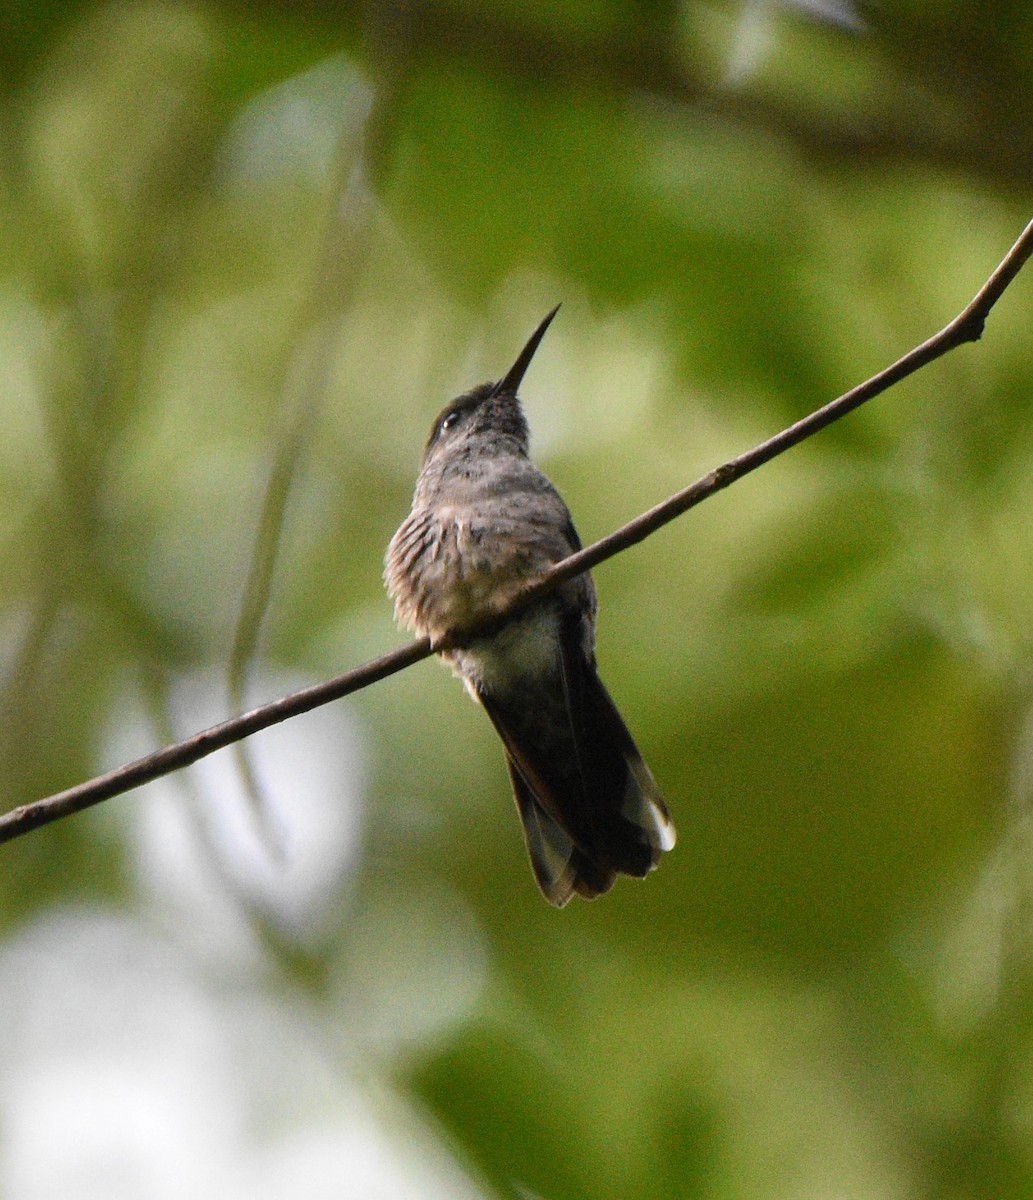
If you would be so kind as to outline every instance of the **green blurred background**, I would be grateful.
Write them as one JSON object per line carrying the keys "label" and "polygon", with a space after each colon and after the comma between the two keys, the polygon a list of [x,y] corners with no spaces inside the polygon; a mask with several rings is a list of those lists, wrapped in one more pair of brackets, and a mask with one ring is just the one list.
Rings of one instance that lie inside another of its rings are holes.
{"label": "green blurred background", "polygon": [[[984,336],[598,570],[601,669],[669,800],[681,841],[654,877],[554,912],[533,887],[495,735],[444,670],[430,662],[205,763],[0,849],[0,1195],[20,1199],[220,1197],[862,1200],[1033,1196],[1033,529],[1032,274],[1002,298]],[[546,310],[564,303],[523,387],[536,457],[564,494],[587,542],[861,380],[939,328],[965,304],[1033,213],[1033,8],[1020,2],[682,0],[42,3],[0,8],[0,664],[3,807],[34,799],[401,643],[379,580],[383,548],[407,510],[424,436],[446,399],[505,368]]]}

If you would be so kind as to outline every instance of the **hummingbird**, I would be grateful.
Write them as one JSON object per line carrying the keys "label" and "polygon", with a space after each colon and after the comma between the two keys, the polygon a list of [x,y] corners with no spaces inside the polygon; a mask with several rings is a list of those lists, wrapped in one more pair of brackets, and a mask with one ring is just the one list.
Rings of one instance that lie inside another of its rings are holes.
{"label": "hummingbird", "polygon": [[521,381],[559,305],[540,323],[503,379],[473,387],[446,406],[434,423],[423,453],[411,511],[388,545],[384,576],[397,622],[437,644],[447,635],[456,644],[439,653],[490,719],[503,744],[513,791],[535,880],[548,902],[562,908],[575,893],[589,900],[609,890],[618,874],[643,878],[675,844],[675,829],[658,787],[597,671],[595,658],[596,592],[589,573],[580,574],[498,624],[522,589],[582,546],[567,506],[551,483],[529,459],[529,429],[517,394]]}

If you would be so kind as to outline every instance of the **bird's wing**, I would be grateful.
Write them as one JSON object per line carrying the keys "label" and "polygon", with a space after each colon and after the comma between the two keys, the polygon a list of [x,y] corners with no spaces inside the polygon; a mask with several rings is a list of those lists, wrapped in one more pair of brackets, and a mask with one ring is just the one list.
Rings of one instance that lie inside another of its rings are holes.
{"label": "bird's wing", "polygon": [[[673,848],[676,838],[674,825],[660,791],[631,734],[597,672],[594,661],[586,656],[576,630],[572,629],[561,638],[563,681],[579,768],[586,794],[594,798],[593,808],[600,831],[618,839],[612,851],[618,871],[641,876],[658,864],[660,854]],[[648,862],[642,870],[643,858],[631,848],[633,844],[647,851]],[[618,847],[623,848],[623,858],[618,853]]]}
{"label": "bird's wing", "polygon": [[673,827],[658,789],[585,650],[582,619],[573,612],[563,619],[555,677],[529,705],[517,706],[485,691],[477,694],[505,745],[517,805],[536,877],[544,894],[554,903],[564,904],[574,890],[591,897],[610,887],[617,872],[643,877],[674,843]]}

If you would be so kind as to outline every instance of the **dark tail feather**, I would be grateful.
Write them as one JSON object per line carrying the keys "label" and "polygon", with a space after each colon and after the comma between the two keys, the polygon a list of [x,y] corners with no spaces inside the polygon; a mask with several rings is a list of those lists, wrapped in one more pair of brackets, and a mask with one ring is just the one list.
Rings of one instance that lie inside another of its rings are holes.
{"label": "dark tail feather", "polygon": [[638,861],[646,867],[642,870],[631,869],[631,862],[616,869],[641,877],[658,866],[662,854],[672,849],[676,841],[674,824],[655,779],[643,759],[617,708],[593,667],[588,667],[582,680],[585,736],[578,744],[587,748],[581,770],[590,794],[606,796],[614,811],[612,824],[618,839],[627,836],[627,825],[640,849]]}
{"label": "dark tail feather", "polygon": [[563,907],[575,892],[586,898],[593,898],[609,890],[617,873],[598,868],[539,804],[508,752],[507,759],[515,799],[524,832],[525,841],[535,880],[546,899],[557,907]]}
{"label": "dark tail feather", "polygon": [[589,899],[608,890],[619,873],[643,878],[675,843],[674,827],[657,785],[592,664],[579,654],[563,652],[562,686],[537,709],[517,710],[486,694],[479,697],[505,744],[513,788],[535,877],[545,897],[560,907],[576,892]]}

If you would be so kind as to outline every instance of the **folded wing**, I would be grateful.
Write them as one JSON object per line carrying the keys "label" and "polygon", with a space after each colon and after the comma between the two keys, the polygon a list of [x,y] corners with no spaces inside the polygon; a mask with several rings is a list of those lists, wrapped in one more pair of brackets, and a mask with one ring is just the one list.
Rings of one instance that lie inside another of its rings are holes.
{"label": "folded wing", "polygon": [[658,864],[661,854],[675,845],[674,827],[657,785],[590,659],[584,654],[582,633],[576,613],[563,622],[554,680],[540,691],[540,703],[517,707],[490,693],[477,692],[505,746],[515,799],[535,877],[548,901],[562,907],[575,892],[589,899],[610,889],[617,874],[643,877]]}

